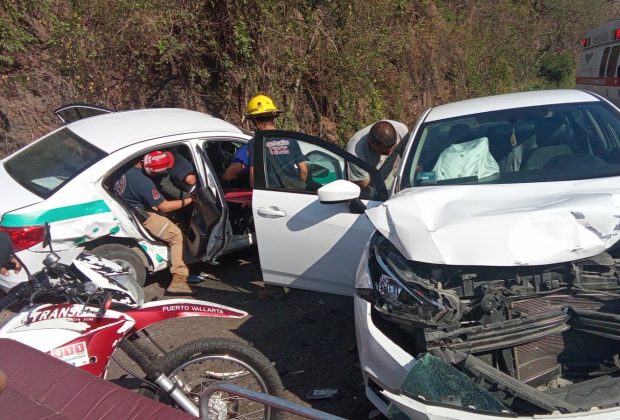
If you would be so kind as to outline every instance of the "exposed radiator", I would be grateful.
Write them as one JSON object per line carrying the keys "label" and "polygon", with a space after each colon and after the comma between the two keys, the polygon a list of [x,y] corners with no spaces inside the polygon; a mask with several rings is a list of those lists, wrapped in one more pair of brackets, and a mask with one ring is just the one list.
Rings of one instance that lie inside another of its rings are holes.
{"label": "exposed radiator", "polygon": [[[514,353],[516,364],[517,378],[530,385],[535,386],[545,383],[562,372],[577,375],[581,372],[596,369],[600,364],[609,359],[609,341],[603,338],[573,330],[569,330],[562,333],[555,333],[535,341],[514,347]],[[549,296],[521,301],[513,303],[513,308],[524,314],[536,314],[567,306],[578,309],[595,311],[604,308],[605,312],[620,313],[620,299],[607,295],[566,295],[564,296]]]}

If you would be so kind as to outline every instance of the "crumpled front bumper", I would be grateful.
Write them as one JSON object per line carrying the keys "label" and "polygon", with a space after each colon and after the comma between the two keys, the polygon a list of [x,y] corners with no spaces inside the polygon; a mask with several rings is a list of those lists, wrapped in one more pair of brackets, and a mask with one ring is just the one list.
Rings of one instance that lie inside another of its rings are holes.
{"label": "crumpled front bumper", "polygon": [[[416,362],[415,358],[409,354],[389,338],[373,323],[371,313],[372,304],[360,297],[355,295],[354,302],[355,325],[360,364],[365,384],[367,398],[386,416],[388,412],[388,407],[391,403],[411,419],[444,420],[490,420],[498,417],[445,406],[427,404],[422,397],[415,399],[402,394],[401,387],[409,371]],[[521,419],[548,419],[558,420],[562,419],[613,420],[620,420],[620,407],[601,410],[595,409],[582,413],[541,415],[535,416],[517,417]],[[367,287],[371,284],[366,262],[368,258],[363,258],[357,273],[356,287]]]}

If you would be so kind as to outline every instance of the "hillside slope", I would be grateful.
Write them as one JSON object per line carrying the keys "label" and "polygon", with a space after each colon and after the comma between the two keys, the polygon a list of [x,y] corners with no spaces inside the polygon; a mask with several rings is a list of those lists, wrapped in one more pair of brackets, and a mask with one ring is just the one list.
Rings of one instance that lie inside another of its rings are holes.
{"label": "hillside slope", "polygon": [[63,0],[8,0],[0,3],[0,156],[5,155],[56,126],[50,110],[66,102],[90,102],[116,109],[174,106],[201,110],[240,124],[246,100],[258,92],[268,93],[287,111],[280,125],[305,131],[341,144],[357,129],[383,116],[413,124],[421,111],[433,105],[467,97],[551,86],[570,86],[578,42],[587,30],[618,15],[615,0],[378,0],[359,2],[341,0],[257,1],[116,0],[112,1]]}

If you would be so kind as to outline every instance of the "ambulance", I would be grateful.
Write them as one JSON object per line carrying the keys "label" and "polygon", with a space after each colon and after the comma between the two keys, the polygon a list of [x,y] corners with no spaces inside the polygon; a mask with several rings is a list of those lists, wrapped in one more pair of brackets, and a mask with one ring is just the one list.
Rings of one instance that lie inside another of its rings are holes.
{"label": "ambulance", "polygon": [[609,100],[617,106],[620,106],[620,65],[619,61],[620,51],[620,19],[590,31],[581,41],[583,49],[580,54],[577,72],[576,83],[576,88],[590,91],[598,94]]}

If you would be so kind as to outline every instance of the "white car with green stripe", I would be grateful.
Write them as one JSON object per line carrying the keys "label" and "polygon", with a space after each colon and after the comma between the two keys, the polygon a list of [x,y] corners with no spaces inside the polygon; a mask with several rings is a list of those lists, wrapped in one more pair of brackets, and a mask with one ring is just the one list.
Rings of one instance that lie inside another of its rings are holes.
{"label": "white car with green stripe", "polygon": [[[240,147],[250,141],[250,134],[227,122],[202,113],[179,109],[156,109],[116,112],[84,104],[76,104],[57,109],[56,114],[67,124],[1,161],[0,169],[3,197],[0,207],[0,229],[9,232],[19,257],[32,270],[38,269],[48,250],[42,248],[43,224],[50,223],[54,250],[66,261],[70,261],[83,250],[119,263],[134,274],[139,284],[143,285],[148,273],[166,269],[169,264],[169,251],[166,244],[153,238],[143,227],[128,205],[113,193],[113,183],[138,159],[148,152],[156,150],[171,150],[185,157],[194,167],[198,179],[197,200],[189,213],[181,211],[171,216],[184,230],[186,248],[185,261],[203,261],[214,263],[220,255],[251,246],[255,243],[251,200],[252,194],[247,173],[224,187],[220,177]],[[307,157],[315,185],[320,186],[343,177],[344,159],[346,152],[339,150],[334,154],[314,145],[303,144],[303,152]],[[27,278],[23,272],[0,277],[0,288],[6,290]],[[169,195],[183,192],[169,182],[164,182],[162,192]]]}
{"label": "white car with green stripe", "polygon": [[[66,262],[85,250],[120,263],[135,273],[138,282],[143,284],[147,273],[165,269],[168,265],[169,253],[166,244],[156,240],[145,231],[127,206],[113,193],[112,184],[139,157],[152,150],[174,150],[187,158],[194,166],[199,182],[199,202],[194,206],[192,214],[180,215],[178,220],[184,226],[189,260],[213,261],[223,253],[251,246],[254,241],[251,226],[251,207],[244,210],[229,209],[218,175],[225,169],[237,149],[247,142],[250,136],[232,124],[199,112],[177,109],[155,109],[108,113],[90,118],[78,119],[88,115],[78,115],[88,107],[73,107],[69,111],[75,114],[70,117],[63,113],[65,120],[78,120],[63,126],[3,160],[0,169],[3,197],[0,203],[0,229],[9,232],[19,257],[32,270],[38,269],[47,250],[42,247],[43,224],[50,223],[54,249]],[[0,288],[7,290],[25,278],[25,273],[0,276]],[[250,194],[249,185],[234,190]],[[99,112],[95,107],[90,114]]]}

